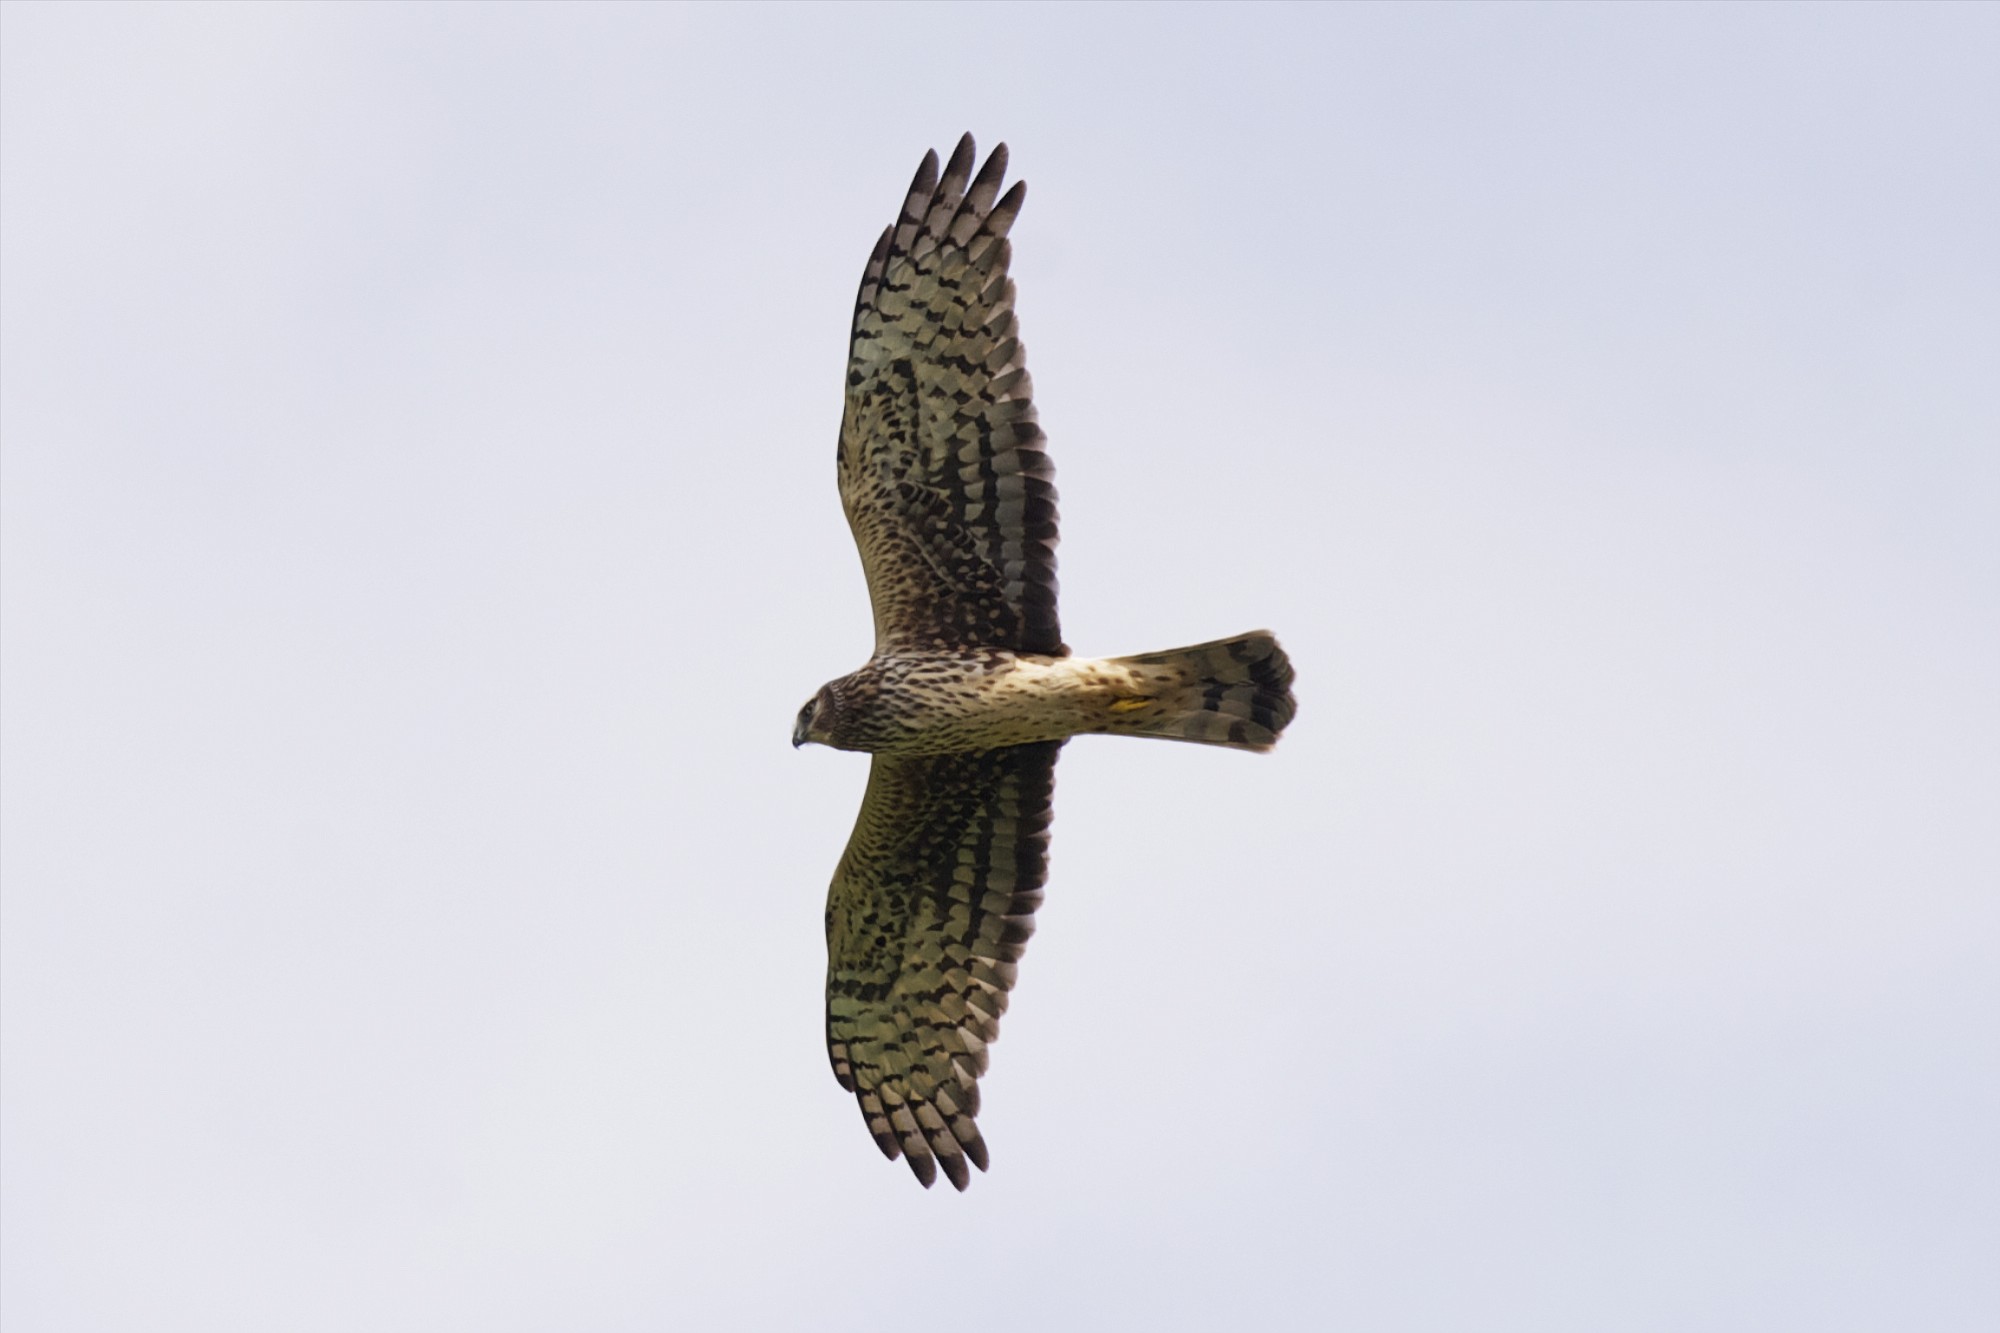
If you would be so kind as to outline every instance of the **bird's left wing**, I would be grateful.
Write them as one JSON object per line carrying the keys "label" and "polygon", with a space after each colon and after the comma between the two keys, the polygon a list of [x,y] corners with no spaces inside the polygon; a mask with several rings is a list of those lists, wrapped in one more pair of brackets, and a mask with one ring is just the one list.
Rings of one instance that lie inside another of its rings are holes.
{"label": "bird's left wing", "polygon": [[973,176],[974,146],[967,134],[939,176],[936,153],[925,156],[896,223],[884,232],[866,266],[854,313],[839,452],[839,488],[868,580],[879,652],[996,648],[1050,655],[1064,654],[1056,608],[1057,497],[1017,329],[1007,233],[1025,198],[1022,182],[998,196],[1008,157],[1002,144]]}
{"label": "bird's left wing", "polygon": [[927,1188],[941,1167],[957,1189],[967,1187],[967,1160],[985,1170],[987,1151],[974,1121],[978,1108],[978,1084],[1043,893],[1057,740],[968,754],[933,756],[876,755],[858,821],[831,885],[826,915],[828,950],[827,1040],[836,1079],[856,1096],[876,1145],[891,1159],[901,1155]]}

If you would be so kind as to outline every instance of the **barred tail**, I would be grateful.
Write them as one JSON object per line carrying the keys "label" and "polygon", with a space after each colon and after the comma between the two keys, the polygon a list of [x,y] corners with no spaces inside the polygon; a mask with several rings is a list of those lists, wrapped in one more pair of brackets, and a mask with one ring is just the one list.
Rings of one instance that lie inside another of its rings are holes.
{"label": "barred tail", "polygon": [[1129,669],[1148,697],[1113,704],[1112,733],[1151,736],[1262,751],[1270,749],[1297,710],[1290,688],[1295,675],[1286,655],[1269,632],[1261,631],[1169,651],[1111,659],[1111,664]]}

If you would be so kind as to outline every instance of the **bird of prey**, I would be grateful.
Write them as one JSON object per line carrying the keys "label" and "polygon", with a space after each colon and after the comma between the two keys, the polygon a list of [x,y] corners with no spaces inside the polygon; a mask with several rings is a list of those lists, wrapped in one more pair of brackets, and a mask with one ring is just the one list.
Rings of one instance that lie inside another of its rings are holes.
{"label": "bird of prey", "polygon": [[976,1124],[978,1088],[1045,882],[1054,767],[1060,746],[1072,735],[1103,732],[1268,751],[1295,713],[1288,658],[1266,631],[1159,653],[1101,659],[1073,658],[1061,638],[1056,605],[1057,495],[1018,335],[1008,233],[1025,199],[1023,182],[1000,194],[1008,153],[999,145],[974,175],[975,144],[965,135],[940,174],[936,152],[926,153],[896,219],[867,260],[854,313],[837,458],[838,490],[863,563],[875,620],[875,652],[860,670],[825,684],[798,713],[792,739],[873,754],[860,814],[831,884],[825,919],[828,949],[826,1037],[836,1079],[854,1095],[883,1155],[904,1158],[926,1188],[940,1170],[963,1191],[970,1163],[986,1170],[989,1154]]}

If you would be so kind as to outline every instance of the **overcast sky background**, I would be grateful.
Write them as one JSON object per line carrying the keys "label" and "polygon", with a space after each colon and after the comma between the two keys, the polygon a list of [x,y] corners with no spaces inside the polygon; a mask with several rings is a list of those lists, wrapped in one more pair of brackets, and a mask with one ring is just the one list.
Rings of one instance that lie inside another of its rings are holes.
{"label": "overcast sky background", "polygon": [[[2000,7],[676,8],[6,4],[0,62],[4,164],[4,1315],[9,1332],[954,1327],[1613,1331],[1993,1329],[2000,1294]],[[862,263],[922,155],[970,128],[1032,184],[1014,240],[1024,334],[1063,495],[1064,629],[1080,653],[1140,652],[1269,625],[1298,663],[1300,718],[1274,755],[1086,738],[1061,761],[1049,896],[984,1090],[994,1169],[960,1197],[880,1160],[821,1043],[822,897],[863,788],[865,759],[786,743],[797,704],[869,651],[866,594],[832,485],[846,326]]]}

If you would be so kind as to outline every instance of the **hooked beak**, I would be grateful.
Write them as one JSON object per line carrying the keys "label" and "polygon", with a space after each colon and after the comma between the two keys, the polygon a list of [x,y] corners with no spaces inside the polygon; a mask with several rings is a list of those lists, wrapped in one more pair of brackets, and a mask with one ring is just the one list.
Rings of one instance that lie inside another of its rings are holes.
{"label": "hooked beak", "polygon": [[792,743],[795,749],[800,747],[807,742],[808,723],[803,720],[796,722],[792,736]]}

